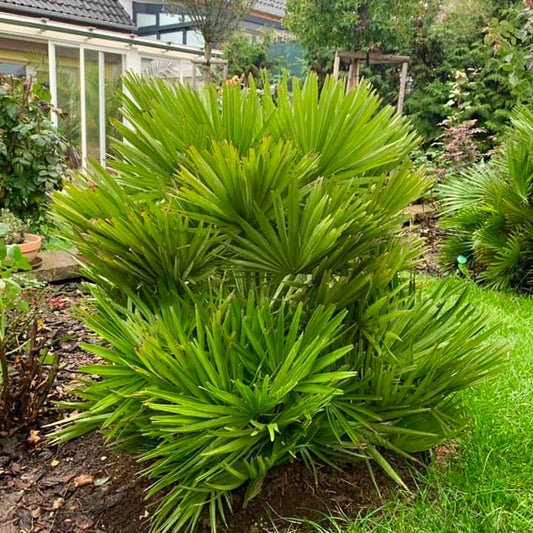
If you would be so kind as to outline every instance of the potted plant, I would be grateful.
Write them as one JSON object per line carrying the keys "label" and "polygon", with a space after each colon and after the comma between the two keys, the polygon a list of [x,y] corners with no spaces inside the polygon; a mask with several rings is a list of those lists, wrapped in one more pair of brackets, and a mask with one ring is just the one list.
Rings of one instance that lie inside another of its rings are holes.
{"label": "potted plant", "polygon": [[31,261],[35,259],[41,247],[43,237],[41,236],[29,233],[26,230],[26,224],[19,218],[7,209],[0,209],[0,224],[4,224],[9,229],[7,234],[3,238],[6,245],[16,244],[20,249],[24,257]]}

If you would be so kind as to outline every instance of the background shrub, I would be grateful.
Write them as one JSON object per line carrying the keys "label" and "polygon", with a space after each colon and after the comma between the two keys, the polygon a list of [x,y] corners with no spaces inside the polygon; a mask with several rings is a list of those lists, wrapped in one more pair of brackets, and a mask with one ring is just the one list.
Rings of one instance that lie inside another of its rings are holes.
{"label": "background shrub", "polygon": [[223,45],[224,58],[228,60],[228,73],[230,78],[237,75],[244,83],[251,74],[259,82],[261,78],[261,72],[267,69],[272,69],[276,63],[276,59],[272,57],[271,53],[269,49],[273,42],[273,36],[267,33],[261,35],[258,42],[251,42],[249,38],[246,34],[236,33],[229,38]]}
{"label": "background shrub", "polygon": [[49,105],[40,95],[42,91],[39,85],[32,86],[32,81],[0,76],[0,207],[5,207],[22,218],[37,221],[47,207],[49,195],[53,190],[61,188],[63,179],[67,170],[64,157],[65,147],[60,137],[52,125],[49,115]]}
{"label": "background shrub", "polygon": [[[501,58],[495,53],[490,43],[485,42],[487,29],[493,16],[502,16],[508,6],[501,2],[471,0],[467,2],[451,3],[434,2],[425,12],[409,46],[403,51],[411,57],[412,83],[405,102],[405,111],[410,117],[423,137],[431,141],[442,134],[442,123],[453,114],[463,122],[475,120],[478,127],[484,128],[485,135],[481,136],[483,152],[488,151],[492,147],[491,137],[500,134],[509,122],[510,114],[517,101],[512,95],[512,89]],[[465,81],[460,98],[454,95],[458,72],[463,75]],[[450,107],[450,100],[455,101]]]}
{"label": "background shrub", "polygon": [[442,252],[442,261],[446,268],[453,270],[458,255],[466,256],[475,269],[481,269],[479,279],[494,288],[505,289],[514,288],[531,292],[533,288],[533,222],[532,212],[533,192],[533,111],[523,106],[515,111],[512,118],[512,125],[503,146],[487,165],[480,165],[450,179],[441,186],[444,217],[441,224],[448,229],[449,235]]}
{"label": "background shrub", "polygon": [[[406,55],[410,57],[409,76],[404,112],[410,116],[421,135],[430,143],[442,133],[440,126],[450,115],[449,92],[457,71],[466,73],[472,86],[463,115],[465,121],[475,120],[478,127],[484,128],[483,151],[488,151],[492,146],[492,137],[501,133],[509,122],[510,114],[515,104],[530,102],[531,72],[526,66],[531,62],[531,11],[522,0],[438,0],[393,2],[369,0],[333,0],[319,3],[308,0],[287,1],[287,15],[283,22],[303,46],[309,68],[324,76],[333,71],[334,50],[345,50]],[[373,83],[381,96],[392,105],[396,104],[400,82],[400,68],[396,65],[366,65],[361,61],[361,74]]]}
{"label": "background shrub", "polygon": [[221,97],[212,86],[201,91],[129,77],[123,106],[127,125],[117,125],[125,139],[115,145],[122,159],[113,164],[114,175],[96,167],[87,177],[85,186],[69,184],[55,199],[55,213],[86,259],[85,273],[93,282],[94,310],[85,316],[89,325],[104,341],[90,348],[107,362],[85,370],[103,378],[79,390],[81,413],[68,419],[56,438],[60,441],[100,427],[115,444],[137,452],[150,463],[143,472],[154,480],[148,496],[164,491],[152,523],[155,531],[193,530],[204,506],[209,505],[212,527],[231,503],[231,490],[246,483],[248,500],[257,493],[270,467],[298,458],[313,468],[316,460],[332,463],[360,458],[373,459],[402,483],[379,451],[383,448],[404,454],[427,449],[456,433],[463,425],[457,391],[493,376],[502,355],[500,346],[487,347],[483,318],[465,302],[465,296],[445,285],[421,300],[408,273],[419,255],[420,243],[402,237],[403,211],[428,185],[412,167],[408,155],[418,141],[407,122],[382,104],[365,83],[345,96],[345,85],[326,79],[321,92],[315,75],[289,93],[284,83],[275,94],[225,85]]}

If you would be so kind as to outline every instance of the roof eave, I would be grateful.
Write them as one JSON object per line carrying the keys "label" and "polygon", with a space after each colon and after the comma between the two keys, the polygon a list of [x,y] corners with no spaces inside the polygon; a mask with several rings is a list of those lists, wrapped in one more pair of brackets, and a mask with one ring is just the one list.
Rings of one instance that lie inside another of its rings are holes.
{"label": "roof eave", "polygon": [[16,14],[29,15],[42,18],[45,17],[55,20],[82,24],[97,27],[132,33],[136,30],[132,20],[132,25],[123,24],[112,22],[104,21],[73,15],[65,15],[49,10],[24,6],[15,6],[12,4],[8,4],[0,0],[0,9]]}
{"label": "roof eave", "polygon": [[[0,26],[3,24],[11,25],[17,28],[27,28],[38,29],[41,39],[46,32],[57,32],[58,34],[75,35],[91,39],[101,39],[105,41],[111,41],[115,43],[123,43],[128,46],[140,46],[148,49],[146,53],[152,54],[154,49],[157,53],[166,51],[190,54],[194,56],[203,56],[204,51],[198,48],[181,45],[163,41],[138,37],[131,33],[127,35],[108,29],[98,28],[91,26],[86,27],[61,21],[50,21],[46,18],[30,17],[26,15],[0,12]],[[213,50],[213,55],[218,58],[222,53],[217,50]],[[55,40],[48,35],[44,40]],[[0,35],[5,36],[1,32],[0,27]]]}

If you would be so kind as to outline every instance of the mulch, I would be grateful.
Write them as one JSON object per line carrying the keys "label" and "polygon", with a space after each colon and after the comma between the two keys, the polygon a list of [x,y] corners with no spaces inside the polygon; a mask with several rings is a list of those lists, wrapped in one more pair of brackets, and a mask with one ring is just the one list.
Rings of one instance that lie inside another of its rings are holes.
{"label": "mulch", "polygon": [[[46,425],[68,414],[59,412],[47,404],[39,419],[30,427],[13,436],[0,435],[0,533],[148,533],[148,519],[152,510],[144,500],[144,493],[150,482],[138,476],[140,467],[133,455],[110,450],[101,434],[94,432],[62,445],[52,445],[45,435],[49,430]],[[342,465],[337,470],[325,465],[319,465],[316,477],[300,463],[296,462],[273,469],[264,481],[262,492],[243,509],[243,491],[235,493],[233,515],[229,516],[227,525],[218,529],[225,533],[258,533],[272,531],[274,521],[280,533],[289,529],[288,522],[281,517],[319,521],[332,514],[355,516],[366,509],[374,509],[399,487],[377,466],[372,476],[364,462]],[[44,318],[44,326],[53,336],[52,350],[60,351],[64,367],[58,375],[51,397],[52,401],[68,399],[80,376],[79,368],[97,362],[97,357],[82,349],[79,343],[96,342],[72,312],[80,301],[81,293],[76,284],[69,283],[52,287],[48,296],[50,310]],[[414,227],[405,228],[407,232],[416,232],[425,238],[429,249],[421,268],[426,273],[439,274],[435,261],[440,235],[432,220],[422,220]],[[415,488],[413,466],[400,459],[389,457],[394,467],[411,489]],[[305,526],[297,522],[290,525],[290,532],[305,531]],[[202,533],[209,530],[205,521],[197,529]]]}
{"label": "mulch", "polygon": [[404,228],[404,233],[409,236],[416,236],[422,238],[425,249],[424,253],[416,268],[418,272],[435,276],[439,276],[443,273],[438,263],[438,256],[440,247],[445,235],[445,231],[441,228],[437,226],[437,220],[434,216],[435,210],[428,211],[418,210]]}
{"label": "mulch", "polygon": [[142,533],[147,531],[146,523],[147,511],[143,496],[148,483],[137,476],[139,467],[133,455],[111,451],[100,434],[91,433],[65,444],[52,445],[45,435],[51,431],[47,425],[69,414],[54,409],[52,402],[72,399],[71,391],[78,383],[80,376],[79,368],[99,362],[98,358],[80,347],[80,343],[96,342],[73,311],[79,304],[82,294],[75,283],[51,286],[47,295],[47,311],[41,327],[51,340],[50,350],[60,352],[63,368],[58,374],[50,399],[38,420],[27,429],[12,436],[2,435],[0,439],[0,533],[55,533],[80,532]]}

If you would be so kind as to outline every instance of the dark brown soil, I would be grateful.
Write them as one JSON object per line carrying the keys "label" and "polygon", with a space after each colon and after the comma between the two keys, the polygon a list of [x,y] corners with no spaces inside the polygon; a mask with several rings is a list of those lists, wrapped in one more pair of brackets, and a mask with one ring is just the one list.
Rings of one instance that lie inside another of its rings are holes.
{"label": "dark brown soil", "polygon": [[142,533],[148,530],[143,523],[145,516],[143,493],[146,483],[134,474],[139,469],[133,457],[127,454],[110,453],[101,436],[93,433],[58,447],[38,444],[30,450],[21,442],[3,442],[4,450],[14,460],[4,467],[0,482],[0,532],[7,533],[23,531],[41,533],[87,532]]}
{"label": "dark brown soil", "polygon": [[[274,469],[266,476],[262,492],[248,504],[246,509],[242,508],[242,491],[235,496],[234,503],[236,512],[228,518],[227,527],[220,529],[225,533],[248,533],[271,532],[273,523],[279,532],[287,531],[289,526],[292,533],[307,531],[303,520],[322,522],[328,516],[342,516],[355,517],[361,512],[377,506],[390,496],[391,492],[400,490],[397,484],[378,467],[374,466],[375,484],[365,463],[361,462],[339,465],[339,470],[326,465],[319,465],[316,478],[303,464],[295,462]],[[414,490],[413,468],[404,461],[389,457],[391,463],[410,488]]]}
{"label": "dark brown soil", "polygon": [[[111,452],[100,435],[90,434],[63,445],[53,446],[46,438],[47,424],[66,415],[53,409],[50,402],[35,424],[13,436],[0,435],[0,533],[51,533],[84,532],[139,533],[147,531],[144,521],[146,511],[142,494],[148,483],[136,476],[138,466],[133,456],[123,453],[119,454]],[[59,372],[50,400],[64,400],[69,398],[70,391],[77,383],[80,367],[97,362],[97,358],[80,348],[80,342],[92,342],[92,338],[79,321],[71,313],[81,296],[74,283],[52,288],[47,298],[49,311],[43,318],[42,328],[51,340],[50,350],[60,352],[64,368]]]}
{"label": "dark brown soil", "polygon": [[[46,438],[46,424],[64,415],[50,409],[49,404],[37,422],[28,429],[13,436],[0,438],[0,533],[147,533],[149,512],[142,497],[149,482],[136,475],[140,468],[132,454],[111,452],[100,435],[93,433],[63,445],[53,446]],[[234,500],[234,514],[228,517],[228,525],[219,529],[225,533],[256,533],[272,531],[274,521],[280,532],[287,531],[289,526],[281,517],[321,521],[325,515],[342,513],[353,517],[362,510],[377,506],[392,492],[400,489],[380,468],[375,467],[374,474],[381,493],[379,494],[365,463],[341,465],[339,470],[323,465],[318,466],[317,479],[301,464],[295,463],[276,468],[266,478],[260,495],[250,502],[246,509],[242,508],[242,492],[236,492]],[[65,367],[61,370],[52,395],[53,401],[68,398],[79,376],[78,368],[96,362],[96,358],[80,348],[80,342],[92,342],[89,334],[71,312],[78,302],[80,295],[74,283],[55,287],[50,296],[51,311],[43,322],[54,340],[52,349],[60,351]],[[432,219],[428,217],[405,230],[425,237],[430,249],[421,270],[430,273],[438,273],[435,258],[440,236]],[[414,487],[410,466],[401,460],[390,458],[394,467],[410,487]],[[292,524],[291,531],[305,531],[305,527]]]}
{"label": "dark brown soil", "polygon": [[443,229],[437,226],[437,220],[433,214],[433,209],[429,213],[423,212],[416,213],[405,227],[405,234],[421,237],[424,243],[425,251],[421,260],[417,266],[418,271],[429,275],[438,276],[443,273],[438,264],[438,253],[445,233]]}
{"label": "dark brown soil", "polygon": [[[12,460],[2,471],[0,482],[0,533],[32,532],[41,533],[148,533],[148,514],[142,493],[147,487],[147,481],[135,475],[139,466],[130,454],[110,452],[101,436],[94,433],[58,447],[41,444],[28,449],[28,443],[3,442],[3,453]],[[281,533],[290,527],[292,532],[305,531],[305,527],[292,524],[286,518],[322,521],[327,514],[353,516],[368,507],[377,505],[393,491],[399,490],[396,484],[379,469],[375,469],[376,480],[381,492],[379,496],[365,463],[341,465],[340,471],[324,465],[319,466],[317,479],[299,462],[276,468],[265,479],[262,493],[248,504],[246,509],[242,508],[242,491],[235,494],[233,515],[228,516],[228,526],[218,528],[222,533],[255,533],[272,531],[274,522]],[[393,460],[394,467],[413,489],[412,474],[405,462]],[[202,533],[209,531],[206,521],[198,530]]]}

